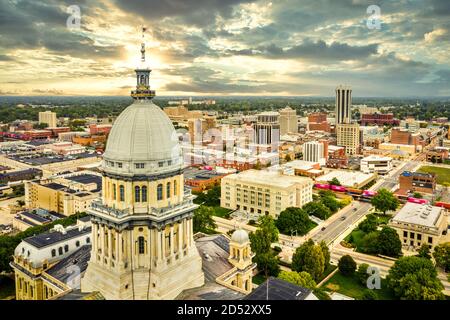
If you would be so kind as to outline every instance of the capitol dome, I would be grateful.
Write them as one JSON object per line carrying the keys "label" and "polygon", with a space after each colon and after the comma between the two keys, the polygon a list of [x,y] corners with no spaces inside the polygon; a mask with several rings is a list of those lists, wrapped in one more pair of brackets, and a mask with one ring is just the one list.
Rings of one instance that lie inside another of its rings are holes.
{"label": "capitol dome", "polygon": [[113,173],[125,175],[136,175],[151,174],[174,171],[182,168],[183,163],[181,150],[176,132],[172,123],[166,114],[156,105],[149,98],[144,100],[137,100],[120,114],[116,120],[109,135],[104,156],[103,170],[109,173]]}
{"label": "capitol dome", "polygon": [[237,229],[239,230],[234,231],[231,237],[231,241],[241,244],[247,243],[249,241],[249,237],[247,232],[246,231],[242,229]]}

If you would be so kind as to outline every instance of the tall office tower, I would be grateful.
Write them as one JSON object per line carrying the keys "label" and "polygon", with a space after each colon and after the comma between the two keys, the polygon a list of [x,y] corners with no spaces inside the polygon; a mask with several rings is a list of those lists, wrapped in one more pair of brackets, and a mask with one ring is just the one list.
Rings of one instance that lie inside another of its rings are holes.
{"label": "tall office tower", "polygon": [[[136,90],[131,91],[134,102],[121,113],[112,127],[104,155],[102,166],[102,198],[93,202],[88,212],[91,218],[92,228],[92,245],[90,261],[81,283],[82,292],[98,291],[107,299],[145,300],[156,299],[174,299],[184,290],[204,285],[204,275],[202,269],[202,261],[193,239],[193,212],[198,206],[193,203],[194,198],[190,192],[184,190],[183,163],[181,148],[177,140],[174,127],[168,117],[152,100],[155,94],[149,85],[150,69],[143,66],[135,70],[138,80]],[[142,42],[142,62],[145,63],[145,44]]]}
{"label": "tall office tower", "polygon": [[280,135],[279,112],[264,112],[257,115],[257,122],[255,126],[254,141],[257,144],[271,145],[272,144],[278,144],[280,139]]}
{"label": "tall office tower", "polygon": [[355,155],[359,153],[360,147],[360,129],[359,124],[355,123],[345,123],[336,125],[337,141],[337,146],[345,146],[345,151],[347,155]]}
{"label": "tall office tower", "polygon": [[54,112],[48,111],[44,111],[46,112],[39,112],[39,124],[44,123],[48,125],[48,127],[55,127],[57,126],[57,122],[56,113]]}
{"label": "tall office tower", "polygon": [[351,114],[352,94],[352,90],[350,87],[341,85],[336,88],[336,96],[335,113],[336,125],[343,123],[351,123]]}
{"label": "tall office tower", "polygon": [[311,141],[303,144],[303,160],[307,161],[316,162],[320,163],[321,165],[325,165],[326,161],[325,152],[325,147],[323,142],[315,141]]}
{"label": "tall office tower", "polygon": [[288,106],[288,107],[279,110],[280,116],[279,115],[280,129],[280,135],[284,135],[288,133],[297,133],[298,131],[298,125],[296,111]]}

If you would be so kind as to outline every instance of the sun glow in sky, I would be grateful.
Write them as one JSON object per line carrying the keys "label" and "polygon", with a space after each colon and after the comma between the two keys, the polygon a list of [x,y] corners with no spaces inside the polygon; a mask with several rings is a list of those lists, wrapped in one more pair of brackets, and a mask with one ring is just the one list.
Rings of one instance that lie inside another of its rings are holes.
{"label": "sun glow in sky", "polygon": [[[140,59],[140,26],[145,25],[148,29],[146,36],[147,61],[152,70],[151,86],[160,95],[313,95],[333,96],[336,85],[343,83],[351,85],[355,96],[450,96],[450,2],[446,0],[423,0],[377,1],[381,11],[381,29],[369,29],[366,23],[369,16],[366,11],[373,1],[336,0],[282,0],[278,1],[256,0],[91,0],[87,1],[57,0],[0,0],[0,95],[128,95],[135,83],[134,70]],[[66,9],[72,5],[78,5],[81,13],[80,28],[69,29],[66,24],[70,15]]]}

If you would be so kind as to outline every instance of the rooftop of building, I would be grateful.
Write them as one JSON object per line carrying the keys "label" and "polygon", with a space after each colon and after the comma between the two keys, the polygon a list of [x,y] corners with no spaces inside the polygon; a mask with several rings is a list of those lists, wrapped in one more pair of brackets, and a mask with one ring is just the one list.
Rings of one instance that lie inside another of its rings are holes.
{"label": "rooftop of building", "polygon": [[72,181],[83,184],[89,184],[94,183],[97,185],[97,189],[101,191],[102,185],[102,177],[98,175],[90,174],[84,174],[83,172],[83,174],[66,177],[66,179]]}
{"label": "rooftop of building", "polygon": [[43,165],[67,161],[72,161],[77,159],[81,159],[99,156],[95,153],[90,153],[84,152],[86,153],[81,153],[74,155],[63,156],[61,155],[51,155],[51,156],[39,154],[29,155],[23,156],[25,155],[13,155],[7,156],[11,159],[23,163],[35,166]]}
{"label": "rooftop of building", "polygon": [[216,278],[233,268],[233,266],[228,262],[229,252],[229,245],[230,239],[226,236],[222,234],[218,235],[211,235],[195,234],[196,238],[195,243],[202,259],[202,267],[205,277],[205,284],[199,288],[195,288],[183,291],[176,299],[191,300],[235,300],[242,299],[244,295],[236,291],[221,285],[216,282]]}
{"label": "rooftop of building", "polygon": [[435,174],[431,173],[412,172],[410,172],[412,171],[403,171],[401,175],[406,177],[410,177],[410,176],[414,177],[429,178],[431,179],[435,177]]}
{"label": "rooftop of building", "polygon": [[308,299],[318,300],[312,293],[311,289],[304,288],[274,277],[269,277],[265,282],[260,285],[242,300],[303,300]]}
{"label": "rooftop of building", "polygon": [[393,159],[390,157],[388,157],[376,155],[370,155],[368,156],[363,158],[360,160],[369,161],[390,161]]}
{"label": "rooftop of building", "polygon": [[76,266],[79,270],[81,274],[87,269],[88,263],[91,253],[91,245],[84,245],[74,252],[61,260],[45,272],[59,281],[67,284],[69,279],[72,277],[71,266]]}
{"label": "rooftop of building", "polygon": [[410,202],[407,202],[397,213],[392,219],[393,222],[402,223],[412,224],[427,227],[436,227],[438,220],[444,209],[440,207],[433,206],[426,204],[418,204]]}
{"label": "rooftop of building", "polygon": [[236,174],[232,174],[226,177],[234,178],[236,181],[249,182],[267,185],[275,187],[290,187],[298,183],[302,183],[307,182],[312,180],[310,178],[295,176],[286,175],[282,174],[277,171],[259,170],[251,169]]}
{"label": "rooftop of building", "polygon": [[338,179],[340,183],[344,186],[352,187],[356,184],[359,185],[375,177],[374,174],[369,174],[363,173],[359,171],[339,170],[334,170],[320,177],[315,179],[319,182],[326,182],[330,181],[334,178]]}
{"label": "rooftop of building", "polygon": [[218,173],[214,170],[210,170],[200,169],[193,167],[189,167],[184,170],[184,178],[188,180],[208,180],[212,178],[221,176],[223,175],[222,173]]}
{"label": "rooftop of building", "polygon": [[65,232],[57,231],[53,229],[47,232],[26,238],[23,241],[37,248],[41,248],[57,243],[79,236],[83,234],[87,234],[91,232],[91,227],[81,228],[77,226],[73,226],[71,227],[65,228]]}

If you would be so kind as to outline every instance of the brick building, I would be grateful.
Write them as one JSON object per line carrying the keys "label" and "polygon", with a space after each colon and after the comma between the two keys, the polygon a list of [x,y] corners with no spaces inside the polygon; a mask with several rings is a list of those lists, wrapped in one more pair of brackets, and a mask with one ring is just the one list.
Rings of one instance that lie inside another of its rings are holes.
{"label": "brick building", "polygon": [[436,186],[436,175],[429,173],[424,173],[404,171],[399,178],[399,190],[404,191],[400,193],[406,193],[406,191],[414,192],[418,192],[432,194],[434,193]]}
{"label": "brick building", "polygon": [[394,115],[392,113],[386,114],[376,113],[372,113],[374,114],[362,114],[361,117],[361,124],[362,126],[373,125],[388,125],[397,126],[401,123],[398,119],[394,119]]}

